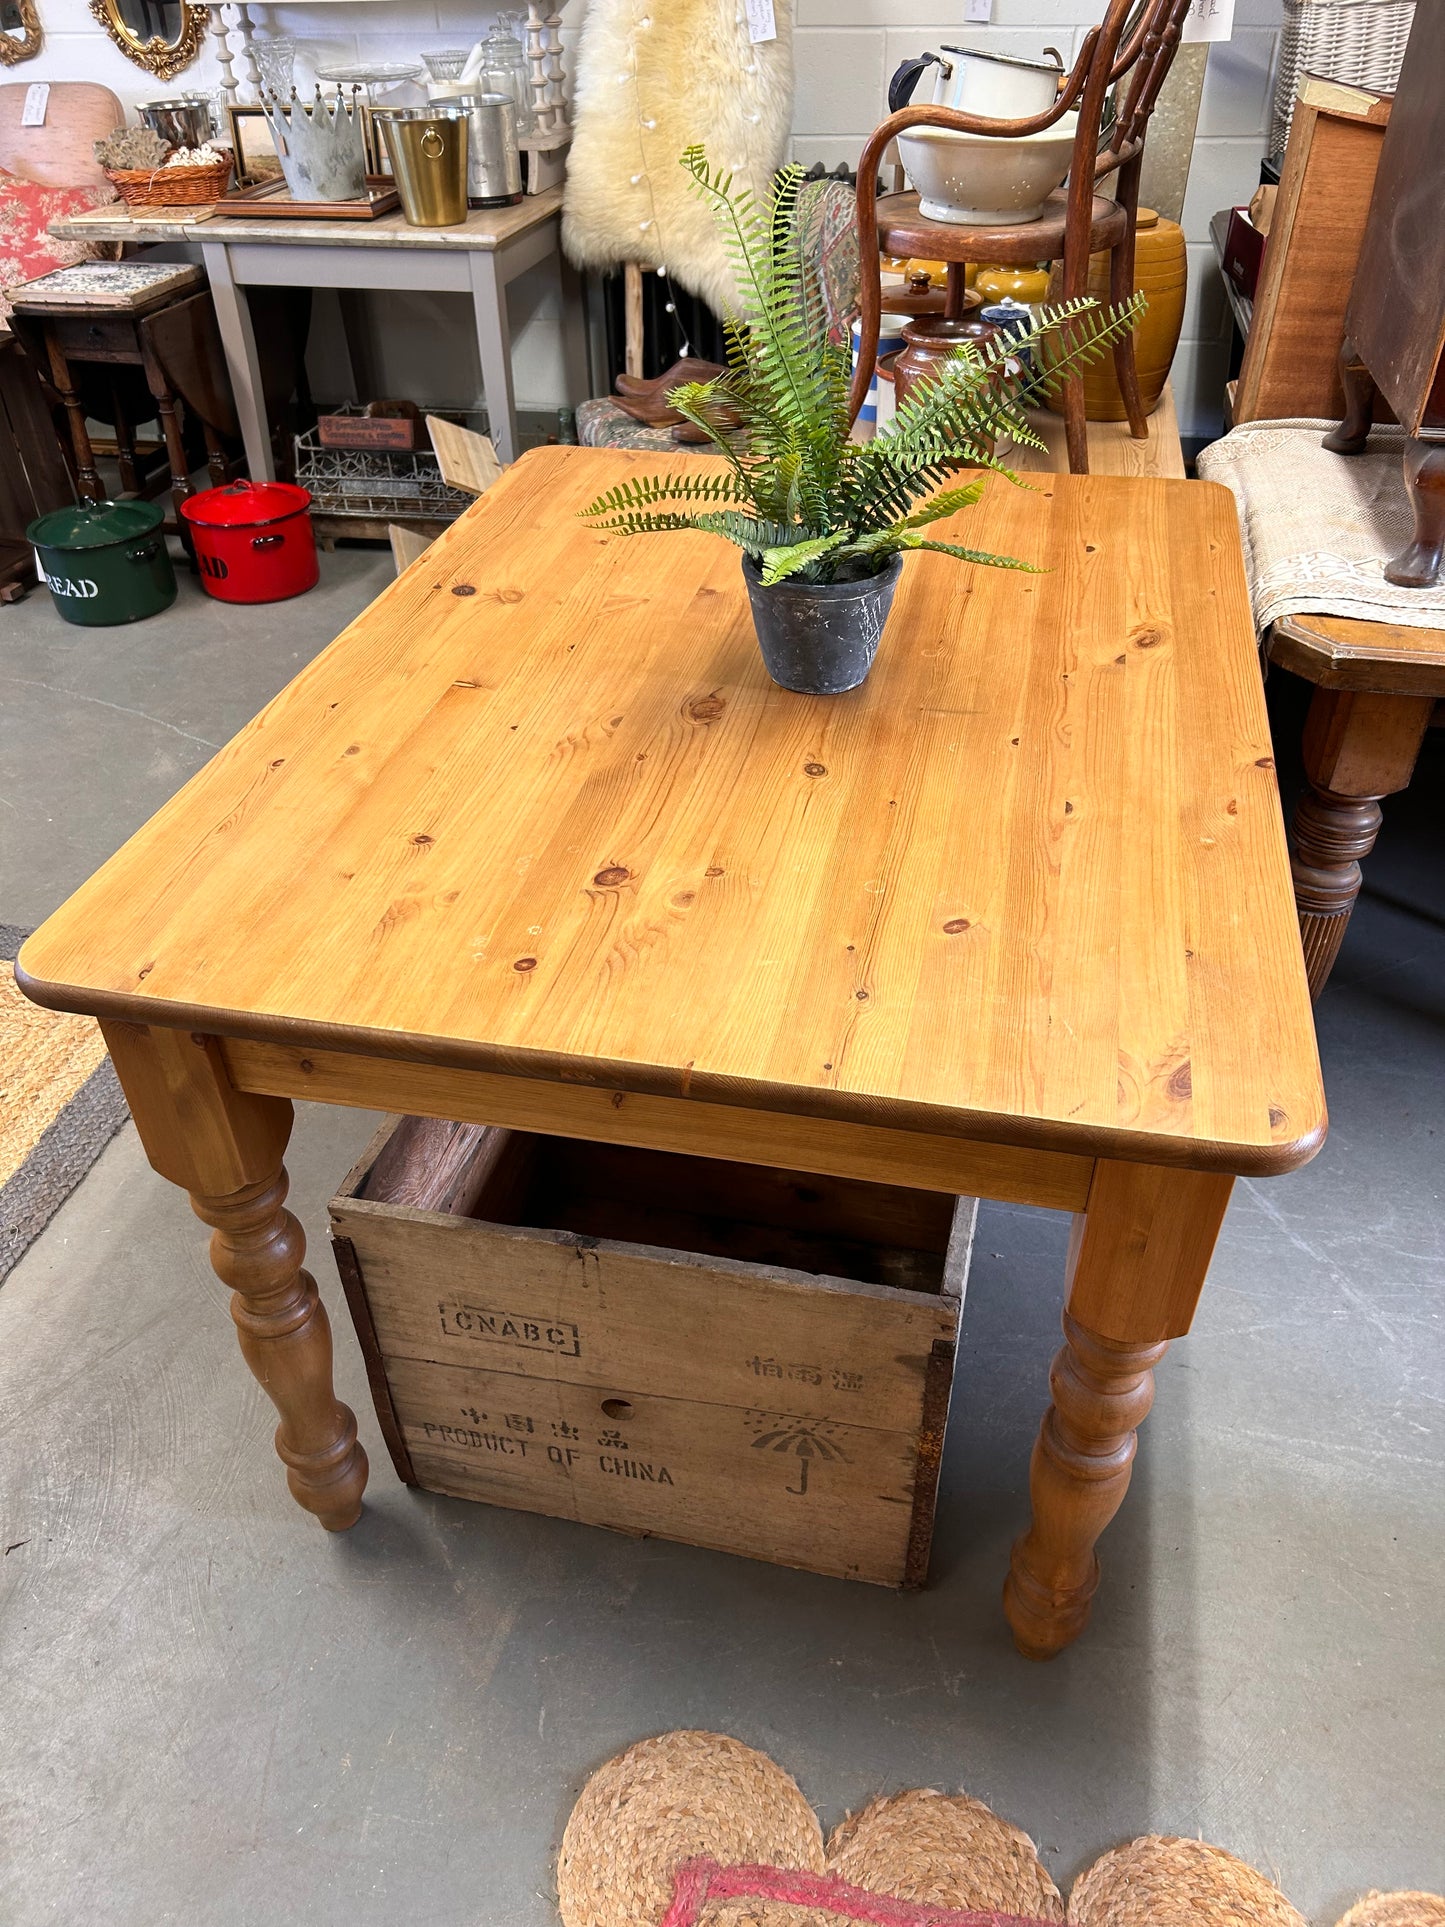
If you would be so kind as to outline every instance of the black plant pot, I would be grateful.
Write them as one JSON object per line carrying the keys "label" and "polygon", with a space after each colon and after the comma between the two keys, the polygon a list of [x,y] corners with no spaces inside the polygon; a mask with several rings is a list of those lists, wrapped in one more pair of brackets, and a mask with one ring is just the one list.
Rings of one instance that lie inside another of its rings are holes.
{"label": "black plant pot", "polygon": [[861,580],[811,585],[790,580],[764,587],[759,564],[745,553],[742,563],[757,637],[766,668],[775,683],[794,692],[819,695],[845,692],[862,684],[872,666],[901,572],[902,556],[895,554],[878,574]]}

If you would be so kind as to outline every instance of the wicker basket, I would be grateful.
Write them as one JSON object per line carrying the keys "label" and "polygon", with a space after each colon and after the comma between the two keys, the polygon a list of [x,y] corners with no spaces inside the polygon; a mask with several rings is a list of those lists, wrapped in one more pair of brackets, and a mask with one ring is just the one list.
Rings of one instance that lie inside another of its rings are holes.
{"label": "wicker basket", "polygon": [[1302,78],[1310,75],[1391,94],[1396,88],[1415,9],[1415,0],[1284,0],[1284,19],[1273,100],[1270,152],[1283,153]]}
{"label": "wicker basket", "polygon": [[223,160],[203,166],[162,166],[152,169],[106,170],[107,177],[127,205],[136,207],[212,205],[227,192],[232,176],[232,158],[228,149]]}

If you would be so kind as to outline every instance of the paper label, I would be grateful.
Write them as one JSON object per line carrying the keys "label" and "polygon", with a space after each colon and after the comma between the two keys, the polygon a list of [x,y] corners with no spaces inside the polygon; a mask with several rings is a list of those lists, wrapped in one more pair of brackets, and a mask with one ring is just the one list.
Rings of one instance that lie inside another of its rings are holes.
{"label": "paper label", "polygon": [[1182,28],[1181,41],[1185,43],[1215,42],[1226,41],[1231,38],[1234,12],[1234,0],[1192,0]]}
{"label": "paper label", "polygon": [[992,0],[966,0],[965,9],[965,18],[967,22],[988,24],[992,17]]}
{"label": "paper label", "polygon": [[757,44],[774,40],[777,36],[773,0],[745,0],[750,43]]}
{"label": "paper label", "polygon": [[46,118],[50,83],[32,83],[27,88],[20,123],[22,127],[44,126]]}

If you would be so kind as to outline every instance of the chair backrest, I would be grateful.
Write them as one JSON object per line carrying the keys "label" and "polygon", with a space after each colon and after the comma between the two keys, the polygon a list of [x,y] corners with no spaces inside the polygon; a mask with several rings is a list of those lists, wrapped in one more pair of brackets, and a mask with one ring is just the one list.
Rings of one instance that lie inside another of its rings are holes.
{"label": "chair backrest", "polygon": [[106,174],[93,157],[92,144],[124,124],[125,112],[119,99],[108,87],[92,82],[51,81],[44,124],[32,128],[21,125],[28,82],[0,83],[0,170],[47,187],[106,186]]}

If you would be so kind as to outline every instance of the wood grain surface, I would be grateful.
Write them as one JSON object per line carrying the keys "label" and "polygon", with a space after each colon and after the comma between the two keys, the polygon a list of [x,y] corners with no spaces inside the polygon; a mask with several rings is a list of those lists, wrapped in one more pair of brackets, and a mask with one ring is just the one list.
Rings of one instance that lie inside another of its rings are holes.
{"label": "wood grain surface", "polygon": [[1233,424],[1283,417],[1338,417],[1344,405],[1337,359],[1352,282],[1367,227],[1375,175],[1390,109],[1390,99],[1307,79],[1296,104],[1232,411]]}
{"label": "wood grain surface", "polygon": [[1322,687],[1387,694],[1445,697],[1445,630],[1313,614],[1296,613],[1280,619],[1272,628],[1267,646],[1270,659]]}
{"label": "wood grain surface", "polygon": [[576,518],[582,504],[639,467],[624,453],[550,448],[525,457],[26,943],[18,975],[37,1001],[114,1018],[519,1076],[1199,1168],[1273,1173],[1303,1162],[1323,1140],[1325,1112],[1232,498],[1204,483],[1044,476],[1032,490],[997,483],[943,534],[1041,564],[1042,575],[971,568],[934,554],[909,557],[874,675],[844,698],[801,698],[768,682],[751,631],[735,550],[702,534],[609,539]]}

